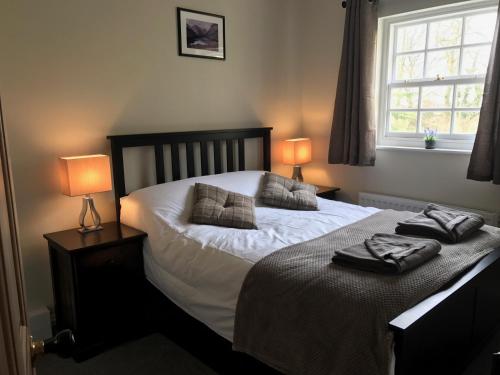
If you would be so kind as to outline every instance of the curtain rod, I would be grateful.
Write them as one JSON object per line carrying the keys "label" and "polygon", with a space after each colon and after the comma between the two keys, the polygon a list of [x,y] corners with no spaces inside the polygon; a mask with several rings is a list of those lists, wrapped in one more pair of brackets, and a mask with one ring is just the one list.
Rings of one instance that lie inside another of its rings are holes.
{"label": "curtain rod", "polygon": [[[342,1],[342,7],[345,8],[347,7],[347,1]],[[372,0],[368,0],[368,2],[372,3],[374,1]]]}

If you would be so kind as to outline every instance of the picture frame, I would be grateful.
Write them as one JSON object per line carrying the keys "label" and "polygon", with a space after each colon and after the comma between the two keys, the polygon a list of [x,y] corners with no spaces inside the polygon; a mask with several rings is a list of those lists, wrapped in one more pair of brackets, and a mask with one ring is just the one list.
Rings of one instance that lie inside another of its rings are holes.
{"label": "picture frame", "polygon": [[222,60],[226,60],[225,25],[225,16],[183,8],[177,7],[177,14],[178,38],[178,50],[179,56],[183,56]]}

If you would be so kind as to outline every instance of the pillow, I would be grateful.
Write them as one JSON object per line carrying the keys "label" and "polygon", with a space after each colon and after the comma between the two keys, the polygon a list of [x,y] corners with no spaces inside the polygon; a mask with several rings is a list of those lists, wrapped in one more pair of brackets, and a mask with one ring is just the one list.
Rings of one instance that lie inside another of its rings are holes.
{"label": "pillow", "polygon": [[301,210],[318,210],[318,206],[316,196],[316,187],[312,185],[301,183],[289,178],[287,178],[271,173],[266,173],[264,177],[263,190],[261,196],[262,201],[267,205],[290,209]]}
{"label": "pillow", "polygon": [[254,198],[238,193],[227,191],[219,187],[196,182],[194,190],[194,203],[191,218],[191,223],[204,224],[244,229],[257,229],[254,204]]}

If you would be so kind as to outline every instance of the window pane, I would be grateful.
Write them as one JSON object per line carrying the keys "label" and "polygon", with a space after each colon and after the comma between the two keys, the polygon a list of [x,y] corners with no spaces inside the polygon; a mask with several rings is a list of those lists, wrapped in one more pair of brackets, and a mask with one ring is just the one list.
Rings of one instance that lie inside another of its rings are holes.
{"label": "window pane", "polygon": [[467,85],[457,85],[457,94],[455,107],[459,108],[480,108],[482,103],[484,84],[469,84]]}
{"label": "window pane", "polygon": [[454,134],[476,134],[479,120],[479,111],[461,111],[455,113],[455,119]]}
{"label": "window pane", "polygon": [[465,23],[465,27],[464,44],[485,43],[492,42],[493,38],[497,14],[495,13],[488,13],[486,14],[481,14],[467,17]]}
{"label": "window pane", "polygon": [[462,74],[471,75],[479,75],[486,74],[486,72],[489,60],[491,46],[483,46],[481,47],[469,47],[463,49]]}
{"label": "window pane", "polygon": [[415,133],[417,129],[417,112],[391,112],[390,115],[389,132],[408,132]]}
{"label": "window pane", "polygon": [[421,24],[398,28],[397,35],[397,52],[407,52],[412,51],[421,50],[425,49],[426,38],[426,34],[427,24]]}
{"label": "window pane", "polygon": [[406,80],[422,78],[423,74],[424,57],[424,53],[419,53],[415,54],[411,54],[399,56],[396,59],[396,80]]}
{"label": "window pane", "polygon": [[393,88],[391,91],[391,109],[416,109],[418,106],[419,92],[419,88],[413,87],[415,88]]}
{"label": "window pane", "polygon": [[430,23],[429,48],[438,48],[456,46],[461,44],[462,22],[462,18],[457,18],[440,21]]}
{"label": "window pane", "polygon": [[427,128],[437,130],[441,134],[449,134],[451,126],[451,112],[447,111],[438,111],[434,112],[421,112],[421,121],[420,132]]}
{"label": "window pane", "polygon": [[452,104],[453,96],[453,86],[434,86],[422,87],[422,108],[451,108]]}
{"label": "window pane", "polygon": [[426,78],[436,78],[438,74],[442,77],[454,76],[458,75],[459,57],[460,49],[449,49],[451,50],[446,50],[431,52],[428,53],[426,73]]}

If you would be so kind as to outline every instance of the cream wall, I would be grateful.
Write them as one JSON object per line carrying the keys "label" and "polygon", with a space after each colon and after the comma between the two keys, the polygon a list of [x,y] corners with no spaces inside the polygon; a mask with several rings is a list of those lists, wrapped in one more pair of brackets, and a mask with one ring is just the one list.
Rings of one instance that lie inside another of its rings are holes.
{"label": "cream wall", "polygon": [[465,1],[469,1],[470,2],[479,0],[420,0],[416,1],[406,0],[379,0],[378,14],[381,17],[413,11],[417,10],[446,5],[453,3],[457,3]]}
{"label": "cream wall", "polygon": [[[137,0],[46,0],[42,1],[0,0],[0,85],[13,171],[29,305],[30,310],[53,303],[47,249],[41,234],[77,226],[81,199],[62,196],[59,191],[56,157],[68,155],[107,152],[106,134],[212,129],[264,125],[274,126],[273,137],[279,139],[300,134],[300,109],[291,38],[292,16],[285,0],[183,0]],[[176,6],[226,15],[227,61],[218,61],[177,56]],[[97,205],[105,221],[114,219],[112,193],[96,194]]]}
{"label": "cream wall", "polygon": [[[470,155],[459,155],[419,152],[378,150],[376,167],[353,167],[327,164],[328,145],[333,114],[333,106],[342,45],[343,25],[345,13],[338,2],[329,0],[310,0],[306,3],[299,1],[295,2],[296,12],[302,16],[302,30],[300,44],[302,49],[300,69],[303,135],[313,138],[313,162],[305,167],[304,175],[307,180],[321,184],[333,184],[342,188],[342,195],[344,199],[356,202],[358,192],[363,191],[388,194],[441,202],[500,212],[500,187],[489,183],[470,181],[465,178]],[[381,0],[381,6],[394,2],[393,0]],[[409,6],[409,1],[400,1]]]}

